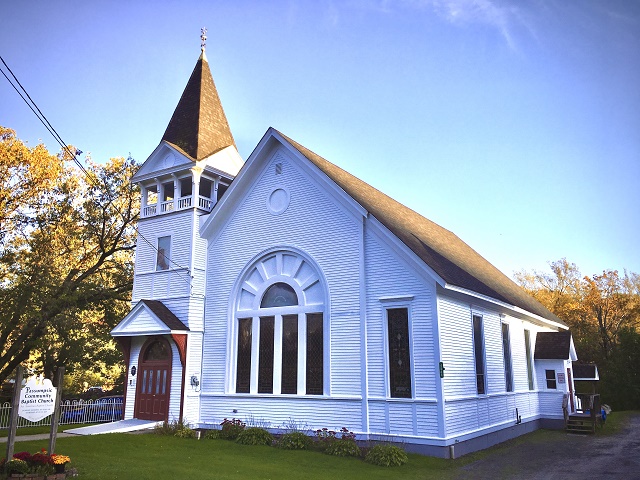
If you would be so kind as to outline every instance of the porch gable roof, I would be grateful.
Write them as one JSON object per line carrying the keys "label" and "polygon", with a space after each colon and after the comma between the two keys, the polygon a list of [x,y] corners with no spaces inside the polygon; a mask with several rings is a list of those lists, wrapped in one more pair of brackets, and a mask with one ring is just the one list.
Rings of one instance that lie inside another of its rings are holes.
{"label": "porch gable roof", "polygon": [[111,332],[111,336],[131,336],[152,335],[178,333],[187,333],[189,329],[163,302],[156,300],[143,300],[139,301],[129,313]]}

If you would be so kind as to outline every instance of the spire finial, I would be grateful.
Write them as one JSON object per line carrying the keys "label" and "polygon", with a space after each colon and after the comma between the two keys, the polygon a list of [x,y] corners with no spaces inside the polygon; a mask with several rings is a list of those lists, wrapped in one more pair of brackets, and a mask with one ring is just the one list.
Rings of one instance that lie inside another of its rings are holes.
{"label": "spire finial", "polygon": [[200,35],[201,41],[201,51],[204,52],[206,47],[206,45],[207,35],[206,37],[207,30],[204,26],[202,29],[201,27],[201,37]]}

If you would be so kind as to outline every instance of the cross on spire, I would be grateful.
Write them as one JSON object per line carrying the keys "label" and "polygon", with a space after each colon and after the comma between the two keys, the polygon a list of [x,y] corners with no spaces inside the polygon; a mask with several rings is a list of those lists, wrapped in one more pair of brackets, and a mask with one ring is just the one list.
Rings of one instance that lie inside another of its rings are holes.
{"label": "cross on spire", "polygon": [[204,52],[206,47],[206,45],[207,35],[206,37],[207,30],[204,26],[202,29],[201,27],[201,37],[200,35],[201,41],[201,51]]}

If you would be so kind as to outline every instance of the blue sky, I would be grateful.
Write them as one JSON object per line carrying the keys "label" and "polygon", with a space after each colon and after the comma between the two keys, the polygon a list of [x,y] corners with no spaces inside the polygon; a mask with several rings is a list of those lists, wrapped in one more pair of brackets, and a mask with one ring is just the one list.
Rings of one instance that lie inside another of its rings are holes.
{"label": "blue sky", "polygon": [[[0,53],[64,140],[99,160],[131,154],[142,163],[159,142],[200,52],[200,27],[208,27],[207,57],[240,154],[246,159],[270,125],[430,219],[451,230],[509,276],[516,270],[547,269],[547,262],[565,257],[589,275],[608,269],[640,270],[640,1],[491,0],[215,1],[34,0],[7,2],[0,18]],[[33,147],[41,140],[54,152],[58,146],[4,78],[0,76],[0,125],[12,128]]]}

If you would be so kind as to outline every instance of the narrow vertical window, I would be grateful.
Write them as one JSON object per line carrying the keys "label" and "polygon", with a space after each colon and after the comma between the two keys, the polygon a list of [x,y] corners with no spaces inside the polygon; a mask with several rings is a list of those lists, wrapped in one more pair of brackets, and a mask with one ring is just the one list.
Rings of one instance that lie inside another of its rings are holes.
{"label": "narrow vertical window", "polygon": [[482,317],[478,315],[473,315],[473,338],[474,344],[475,366],[476,374],[477,394],[486,394],[485,381],[484,349],[484,344],[482,324]]}
{"label": "narrow vertical window", "polygon": [[171,237],[169,236],[158,237],[157,256],[156,271],[165,270],[169,269],[170,257]]}
{"label": "narrow vertical window", "polygon": [[510,340],[509,329],[509,324],[505,323],[502,323],[502,343],[504,363],[505,385],[505,389],[508,393],[513,391],[513,378],[511,356]]}
{"label": "narrow vertical window", "polygon": [[282,366],[281,389],[281,393],[286,394],[297,394],[298,362],[298,315],[283,315],[282,350]]}
{"label": "narrow vertical window", "polygon": [[250,393],[251,364],[252,344],[252,318],[242,318],[238,320],[239,325],[238,332],[237,359],[237,366],[236,393]]}
{"label": "narrow vertical window", "polygon": [[533,373],[531,354],[530,331],[526,329],[524,331],[525,349],[526,361],[527,365],[528,385],[529,390],[534,390]]}
{"label": "narrow vertical window", "polygon": [[556,383],[556,379],[555,370],[545,370],[545,374],[546,380],[547,389],[555,389],[557,388]]}
{"label": "narrow vertical window", "polygon": [[260,317],[260,331],[258,361],[258,393],[273,393],[274,351],[274,316]]}
{"label": "narrow vertical window", "polygon": [[307,349],[306,372],[306,394],[311,395],[321,395],[324,393],[323,384],[323,317],[322,313],[314,313],[312,314],[307,314]]}
{"label": "narrow vertical window", "polygon": [[390,396],[397,398],[411,398],[412,394],[411,383],[410,348],[409,343],[408,308],[394,308],[387,310],[389,350],[389,372]]}

